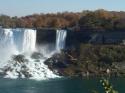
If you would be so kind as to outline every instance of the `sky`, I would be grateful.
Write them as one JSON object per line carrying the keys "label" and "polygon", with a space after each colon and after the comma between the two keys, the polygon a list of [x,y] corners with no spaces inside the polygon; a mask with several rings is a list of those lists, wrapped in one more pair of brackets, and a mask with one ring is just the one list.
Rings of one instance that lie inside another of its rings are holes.
{"label": "sky", "polygon": [[67,11],[72,12],[80,12],[84,10],[92,10],[103,9],[111,11],[125,11],[125,0],[0,0],[0,14],[5,14],[11,16],[23,16],[32,14],[37,13],[50,13],[63,12]]}

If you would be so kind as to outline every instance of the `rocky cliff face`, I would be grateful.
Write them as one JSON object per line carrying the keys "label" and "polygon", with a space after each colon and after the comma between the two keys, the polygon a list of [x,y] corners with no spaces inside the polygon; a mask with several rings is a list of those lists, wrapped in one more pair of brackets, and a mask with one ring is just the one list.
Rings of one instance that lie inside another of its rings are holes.
{"label": "rocky cliff face", "polygon": [[[85,44],[89,43],[94,44],[123,44],[125,39],[125,31],[77,31],[67,30],[66,44],[66,48],[77,47],[79,47],[81,43],[82,45],[83,43]],[[56,40],[56,29],[37,29],[37,43],[40,44],[45,44],[50,43],[51,45],[51,43],[55,44]]]}
{"label": "rocky cliff face", "polygon": [[55,43],[56,39],[56,30],[54,29],[37,29],[37,42],[38,44],[42,44]]}

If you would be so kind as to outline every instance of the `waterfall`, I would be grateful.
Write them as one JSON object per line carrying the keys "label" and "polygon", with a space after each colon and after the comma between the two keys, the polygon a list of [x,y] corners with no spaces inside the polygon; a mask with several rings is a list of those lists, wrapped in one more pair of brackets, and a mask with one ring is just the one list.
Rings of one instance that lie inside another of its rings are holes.
{"label": "waterfall", "polygon": [[65,42],[67,34],[67,31],[65,30],[57,30],[56,33],[56,49],[59,53],[60,50],[65,48]]}
{"label": "waterfall", "polygon": [[9,59],[12,54],[17,54],[18,52],[14,44],[13,35],[13,33],[11,29],[2,29],[1,27],[0,32],[0,62],[7,61]]}
{"label": "waterfall", "polygon": [[[15,29],[4,29],[0,28],[0,74],[5,76],[2,77],[9,78],[26,78],[28,77],[26,76],[29,75],[31,76],[27,78],[31,78],[29,79],[35,79],[40,80],[58,77],[58,76],[53,73],[48,67],[48,66],[44,64],[44,61],[51,57],[51,52],[47,53],[46,54],[46,50],[50,50],[48,49],[45,50],[42,46],[40,46],[41,50],[44,50],[45,52],[41,52],[40,49],[37,49],[36,51],[36,30],[28,29],[17,28]],[[25,61],[20,62],[12,58],[12,55],[16,56],[23,55],[25,57]],[[37,58],[32,58],[33,54],[35,55],[33,56],[41,56]],[[36,54],[33,53],[37,52],[36,53]],[[8,69],[9,68],[11,69]]]}
{"label": "waterfall", "polygon": [[1,48],[4,47],[12,46],[13,44],[13,32],[9,29],[0,29],[0,46]]}
{"label": "waterfall", "polygon": [[31,52],[35,50],[36,38],[36,30],[28,29],[1,29],[0,32],[0,47],[3,47],[7,49],[8,47],[10,48],[15,47],[18,52]]}

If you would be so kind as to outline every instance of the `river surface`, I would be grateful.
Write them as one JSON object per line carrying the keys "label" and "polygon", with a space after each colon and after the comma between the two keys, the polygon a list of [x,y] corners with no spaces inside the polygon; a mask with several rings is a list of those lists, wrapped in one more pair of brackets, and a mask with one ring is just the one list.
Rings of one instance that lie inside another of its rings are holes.
{"label": "river surface", "polygon": [[[66,78],[60,79],[56,79],[40,81],[33,80],[19,79],[11,80],[13,79],[6,79],[0,78],[0,93],[92,93],[92,90],[97,90],[101,93],[104,93],[103,90],[102,86],[99,81],[100,80],[99,78],[93,79],[94,78],[88,79],[81,79],[77,78],[71,79],[64,79]],[[110,81],[113,85],[114,88],[120,92],[118,93],[125,93],[125,78],[112,78],[114,79],[110,79]]]}

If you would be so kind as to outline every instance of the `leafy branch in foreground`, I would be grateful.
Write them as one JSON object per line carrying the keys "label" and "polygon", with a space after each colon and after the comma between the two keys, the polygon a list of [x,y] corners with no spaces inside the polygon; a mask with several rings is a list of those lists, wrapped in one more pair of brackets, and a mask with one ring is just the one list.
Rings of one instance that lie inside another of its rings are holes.
{"label": "leafy branch in foreground", "polygon": [[[103,79],[99,81],[102,83],[102,84],[105,91],[105,93],[120,93],[118,91],[114,90],[112,86],[107,79]],[[100,93],[97,91],[91,91],[94,93]]]}
{"label": "leafy branch in foreground", "polygon": [[108,80],[104,79],[99,81],[102,83],[102,84],[105,90],[105,93],[118,93],[118,91],[114,90],[112,86],[109,82]]}

